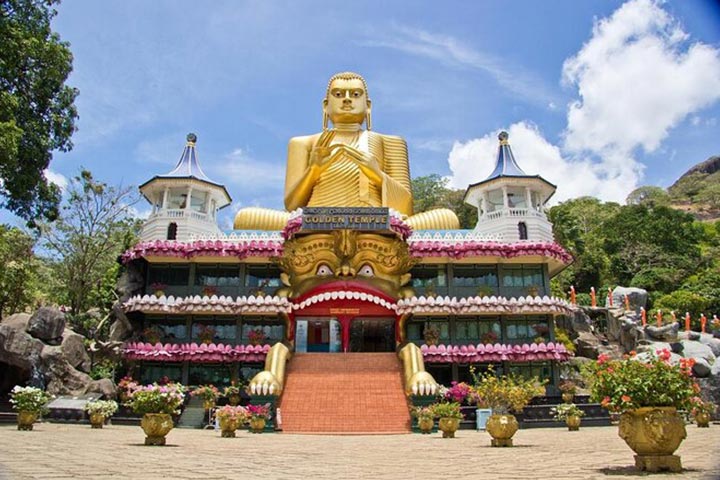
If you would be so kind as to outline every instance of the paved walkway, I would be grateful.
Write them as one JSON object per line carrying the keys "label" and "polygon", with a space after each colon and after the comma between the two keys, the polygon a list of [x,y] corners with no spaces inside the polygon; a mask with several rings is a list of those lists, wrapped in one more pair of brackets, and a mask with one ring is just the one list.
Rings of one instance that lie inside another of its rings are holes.
{"label": "paved walkway", "polygon": [[[146,447],[142,445],[144,436],[139,427],[111,426],[95,431],[84,425],[36,424],[33,432],[20,432],[10,425],[0,425],[0,479],[187,479],[306,479],[323,478],[346,479],[465,479],[611,479],[644,476],[635,470],[632,452],[617,435],[617,427],[594,427],[572,432],[560,428],[520,430],[515,436],[516,448],[489,448],[489,435],[483,432],[459,431],[456,439],[442,439],[439,434],[425,436],[417,434],[362,436],[337,436],[270,434],[253,435],[243,431],[234,439],[221,438],[215,431],[175,429],[169,433],[167,447]],[[720,425],[712,425],[708,430],[688,426],[688,436],[679,449],[685,471],[681,474],[658,474],[655,478],[720,479]]]}

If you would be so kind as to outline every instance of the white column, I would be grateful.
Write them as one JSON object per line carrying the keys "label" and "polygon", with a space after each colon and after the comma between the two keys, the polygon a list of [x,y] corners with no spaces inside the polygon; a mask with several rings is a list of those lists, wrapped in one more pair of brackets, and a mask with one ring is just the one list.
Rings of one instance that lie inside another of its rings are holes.
{"label": "white column", "polygon": [[503,205],[505,209],[508,209],[509,207],[509,202],[508,197],[507,186],[502,186],[503,201]]}
{"label": "white column", "polygon": [[191,184],[188,188],[187,198],[186,201],[185,209],[188,213],[187,217],[188,215],[189,217],[190,205],[191,207],[192,190],[192,186]]}
{"label": "white column", "polygon": [[529,187],[526,187],[525,192],[526,190],[526,201],[528,210],[533,210],[532,199],[531,191]]}
{"label": "white column", "polygon": [[167,208],[167,202],[169,190],[169,188],[170,187],[166,186],[163,193],[163,199],[161,208],[164,210],[168,209]]}

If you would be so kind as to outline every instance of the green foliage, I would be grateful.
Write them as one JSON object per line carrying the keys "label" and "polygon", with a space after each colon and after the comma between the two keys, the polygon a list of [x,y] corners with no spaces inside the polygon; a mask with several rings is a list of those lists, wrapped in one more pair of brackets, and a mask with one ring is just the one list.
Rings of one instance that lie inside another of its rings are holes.
{"label": "green foliage", "polygon": [[597,361],[585,365],[584,373],[591,384],[591,398],[612,411],[619,412],[650,406],[668,406],[680,409],[689,408],[690,400],[699,390],[691,375],[693,359],[681,359],[679,365],[671,365],[669,361],[671,353],[667,350],[658,351],[658,356],[652,356],[641,360],[637,358],[627,358],[623,360],[609,360],[607,356],[601,354]]}
{"label": "green foliage", "polygon": [[695,197],[696,201],[708,204],[712,208],[716,209],[720,208],[720,184],[715,183],[707,186],[697,193]]}
{"label": "green foliage", "polygon": [[665,312],[675,311],[678,317],[682,317],[685,312],[689,312],[692,318],[698,318],[703,313],[707,313],[707,309],[710,303],[710,300],[698,294],[683,290],[676,290],[676,291],[658,298],[653,304],[654,308],[663,310]]}
{"label": "green foliage", "polygon": [[38,276],[35,272],[38,268],[39,260],[33,255],[34,239],[17,228],[0,225],[0,271],[0,317],[13,314],[23,310],[35,302],[37,295]]}
{"label": "green foliage", "polygon": [[666,292],[670,291],[682,281],[684,275],[684,271],[679,271],[675,269],[663,267],[650,267],[642,270],[634,275],[630,283],[630,287],[636,287],[651,291],[655,291]]}
{"label": "green foliage", "polygon": [[184,385],[171,383],[166,385],[158,385],[156,384],[138,387],[131,392],[130,399],[124,404],[129,407],[137,414],[155,413],[176,414],[180,414],[180,408],[184,401],[184,395],[185,389]]}
{"label": "green foliage", "polygon": [[552,414],[554,419],[558,421],[564,421],[570,416],[574,416],[581,417],[585,415],[584,411],[581,410],[578,406],[573,403],[564,403],[550,409],[550,413]]}
{"label": "green foliage", "polygon": [[104,359],[94,364],[89,374],[93,380],[97,380],[105,378],[109,379],[114,380],[116,370],[119,364],[118,363],[108,359]]}
{"label": "green foliage", "polygon": [[536,376],[528,379],[517,375],[507,375],[497,376],[492,367],[485,372],[478,375],[472,366],[470,370],[474,383],[473,390],[478,406],[483,405],[493,409],[493,413],[507,413],[508,411],[521,412],[533,397],[544,394],[543,383]]}
{"label": "green foliage", "polygon": [[567,331],[561,328],[555,328],[555,341],[563,344],[568,351],[574,353],[576,348],[574,344],[570,338]]}
{"label": "green foliage", "polygon": [[118,404],[113,400],[97,400],[86,403],[85,409],[89,415],[96,414],[101,414],[103,417],[108,418],[112,416],[118,409]]}
{"label": "green foliage", "polygon": [[53,220],[57,217],[60,198],[59,188],[45,179],[44,170],[48,168],[53,150],[68,151],[73,147],[70,138],[75,129],[77,113],[74,103],[78,91],[64,84],[72,69],[72,55],[66,42],[62,42],[57,34],[51,31],[51,20],[56,14],[54,6],[59,0],[4,0],[0,5],[0,195],[3,200],[2,205],[27,221],[33,228],[37,219]]}
{"label": "green foliage", "polygon": [[442,418],[455,418],[462,419],[463,417],[462,412],[461,414],[460,404],[456,402],[450,402],[448,403],[438,403],[434,404],[430,407],[435,417]]}
{"label": "green foliage", "polygon": [[670,196],[665,189],[655,186],[642,186],[632,191],[626,199],[627,205],[640,205],[652,208],[660,206],[669,206],[671,200]]}
{"label": "green foliage", "polygon": [[464,199],[465,191],[452,189],[447,187],[448,179],[442,177],[436,174],[419,177],[412,179],[413,207],[415,213],[424,212],[436,208],[448,208],[456,213],[460,222],[460,228],[466,229],[470,229],[474,228],[477,222],[477,209],[464,203]]}
{"label": "green foliage", "polygon": [[62,216],[51,225],[43,225],[41,239],[46,250],[52,254],[56,275],[62,279],[60,298],[70,306],[71,313],[76,315],[94,307],[106,310],[114,300],[114,286],[120,271],[116,258],[135,242],[140,223],[132,217],[132,207],[139,199],[132,189],[111,186],[95,180],[89,171],[83,170],[72,181],[67,191],[68,199],[62,210]]}
{"label": "green foliage", "polygon": [[699,271],[695,274],[689,277],[682,286],[682,290],[691,292],[700,295],[708,301],[707,308],[709,312],[720,313],[720,270],[715,266],[705,270]]}

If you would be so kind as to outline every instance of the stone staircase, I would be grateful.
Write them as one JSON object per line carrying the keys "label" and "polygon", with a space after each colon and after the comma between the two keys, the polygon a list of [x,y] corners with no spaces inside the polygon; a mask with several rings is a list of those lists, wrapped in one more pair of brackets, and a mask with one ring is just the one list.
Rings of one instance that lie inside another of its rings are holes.
{"label": "stone staircase", "polygon": [[410,418],[402,381],[402,364],[394,353],[308,353],[294,355],[289,363],[285,388],[279,407],[281,414],[283,432],[288,433],[378,434],[410,433]]}
{"label": "stone staircase", "polygon": [[207,414],[203,406],[203,400],[198,397],[191,397],[177,423],[177,428],[190,428],[199,429],[203,427],[207,420]]}

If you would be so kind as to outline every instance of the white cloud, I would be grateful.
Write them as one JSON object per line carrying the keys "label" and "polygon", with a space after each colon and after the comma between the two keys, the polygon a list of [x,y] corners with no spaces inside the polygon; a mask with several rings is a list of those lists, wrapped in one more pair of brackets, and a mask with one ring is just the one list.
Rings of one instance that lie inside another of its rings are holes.
{"label": "white cloud", "polygon": [[455,37],[448,35],[429,32],[425,30],[394,23],[391,27],[381,30],[372,30],[373,38],[359,42],[361,46],[387,48],[431,59],[446,65],[483,71],[492,76],[500,86],[535,103],[546,105],[556,102],[556,97],[549,89],[544,87],[541,78],[518,65],[514,65],[506,58],[499,57],[474,49]]}
{"label": "white cloud", "polygon": [[237,147],[224,156],[224,161],[207,169],[214,171],[216,177],[226,184],[232,184],[241,188],[246,192],[255,192],[271,188],[277,188],[281,189],[285,179],[285,165],[281,166],[273,163],[269,164],[253,158],[241,147]]}
{"label": "white cloud", "polygon": [[580,98],[569,106],[565,146],[572,151],[588,151],[602,155],[629,155],[632,150],[641,146],[648,152],[656,150],[672,128],[690,114],[720,99],[720,50],[697,41],[686,48],[688,36],[676,20],[660,7],[661,3],[651,0],[633,0],[624,4],[609,17],[596,22],[591,38],[576,55],[566,60],[563,66],[563,79],[565,83],[577,87]]}
{"label": "white cloud", "polygon": [[47,169],[43,172],[46,179],[51,182],[57,185],[61,190],[65,190],[69,182],[67,178],[63,175],[59,173]]}
{"label": "white cloud", "polygon": [[[641,172],[634,163],[613,158],[611,162],[595,163],[586,158],[568,158],[564,156],[559,147],[546,140],[535,125],[525,122],[519,122],[510,126],[507,130],[510,136],[510,143],[517,163],[529,176],[538,174],[559,187],[552,201],[557,202],[571,198],[588,195],[596,196],[605,200],[622,202],[630,191],[636,187]],[[454,188],[465,188],[470,184],[484,180],[493,170],[496,162],[498,146],[497,130],[482,137],[464,142],[455,142],[449,154],[448,160],[452,174],[450,178],[450,185]]]}

